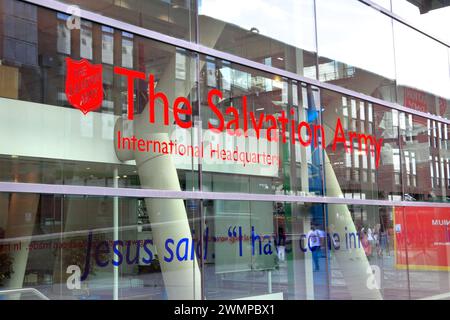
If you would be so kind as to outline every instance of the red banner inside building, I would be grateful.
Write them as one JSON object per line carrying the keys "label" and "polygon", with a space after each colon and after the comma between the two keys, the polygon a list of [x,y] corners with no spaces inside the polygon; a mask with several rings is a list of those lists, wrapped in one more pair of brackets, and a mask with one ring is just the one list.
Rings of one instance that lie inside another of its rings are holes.
{"label": "red banner inside building", "polygon": [[450,210],[446,208],[414,207],[407,207],[403,208],[395,208],[394,213],[395,248],[396,264],[397,268],[405,268],[409,264],[409,269],[428,270],[450,270]]}

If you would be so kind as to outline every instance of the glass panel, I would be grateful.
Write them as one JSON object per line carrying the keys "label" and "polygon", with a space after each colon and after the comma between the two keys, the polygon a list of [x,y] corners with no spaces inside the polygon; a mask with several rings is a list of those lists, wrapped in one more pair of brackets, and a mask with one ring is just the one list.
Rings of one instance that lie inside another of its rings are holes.
{"label": "glass panel", "polygon": [[449,201],[450,175],[449,149],[450,147],[448,125],[409,114],[403,115],[405,119],[405,128],[401,130],[402,156],[403,170],[403,181],[405,193],[405,200],[410,201]]}
{"label": "glass panel", "polygon": [[322,97],[323,113],[322,118],[325,131],[325,176],[326,196],[332,196],[359,199],[372,199],[401,200],[401,179],[400,154],[398,136],[398,112],[351,97],[344,96],[328,91],[322,90]]}
{"label": "glass panel", "polygon": [[217,200],[205,202],[205,211],[208,245],[207,258],[205,264],[205,289],[206,299],[280,299],[328,299],[326,249],[322,246],[325,241],[323,206],[319,204],[293,204],[265,202],[235,201],[225,201]]}
{"label": "glass panel", "polygon": [[317,0],[317,29],[319,64],[319,80],[328,82],[388,101],[395,101],[395,72],[393,39],[391,19],[366,5],[360,2],[352,0],[335,1],[331,0]]}
{"label": "glass panel", "polygon": [[[79,13],[79,8],[100,14],[101,15],[134,25],[148,29],[174,37],[186,40],[195,41],[195,36],[194,26],[195,18],[195,10],[192,4],[194,2],[187,0],[122,0],[118,1],[114,0],[98,0],[94,2],[87,0],[62,0],[62,2],[72,5],[68,7],[67,13],[75,16]],[[70,24],[76,24],[71,21]]]}
{"label": "glass panel", "polygon": [[311,87],[210,57],[201,57],[201,107],[204,155],[202,160],[203,180],[203,191],[216,191],[280,194],[301,193],[305,195],[322,194],[321,152],[319,147],[320,131],[318,111],[318,90]]}
{"label": "glass panel", "polygon": [[408,272],[398,266],[398,260],[402,255],[406,246],[405,239],[400,237],[400,233],[394,231],[403,212],[402,208],[370,206],[330,204],[327,206],[328,216],[328,227],[330,238],[329,244],[330,249],[330,299],[409,299]]}
{"label": "glass panel", "polygon": [[[79,300],[124,299],[199,299],[201,286],[199,266],[197,261],[200,242],[195,236],[199,205],[194,201],[175,199],[144,199],[109,197],[39,195],[35,194],[1,193],[0,201],[0,298],[5,299],[38,299],[42,295],[51,299]],[[33,288],[33,292],[19,293],[1,293],[3,289]]]}
{"label": "glass panel", "polygon": [[445,46],[395,21],[394,24],[396,65],[398,98],[398,103],[416,110],[442,116],[446,118],[450,118],[450,76],[448,64],[448,48]]}
{"label": "glass panel", "polygon": [[316,55],[314,11],[314,2],[310,0],[251,0],[247,1],[231,0],[227,1],[213,0],[201,0],[199,4],[199,21],[200,43],[207,46],[271,66],[283,69],[312,78],[316,78]]}
{"label": "glass panel", "polygon": [[[195,200],[46,195],[18,193],[0,193],[0,295],[1,299],[159,299],[199,299],[202,286],[207,300],[220,299],[261,298],[268,299],[395,299],[438,298],[449,291],[448,236],[448,210],[443,208],[412,207],[408,208],[334,204],[288,203],[264,201]],[[26,292],[5,293],[1,290],[27,288]]]}
{"label": "glass panel", "polygon": [[422,30],[445,41],[450,42],[450,35],[448,32],[450,17],[450,7],[444,2],[412,1],[404,0],[392,0],[392,11],[396,14],[405,19],[408,23],[412,23],[414,27],[418,27]]}
{"label": "glass panel", "polygon": [[[158,189],[198,189],[197,176],[192,170],[197,167],[189,156],[195,151],[176,144],[178,136],[191,136],[191,129],[176,124],[189,123],[196,96],[195,58],[185,51],[108,27],[82,20],[82,32],[67,28],[65,15],[24,3],[27,10],[13,10],[16,1],[3,3],[5,19],[16,19],[16,13],[26,15],[28,32],[13,32],[14,28],[6,28],[7,32],[0,35],[0,42],[5,43],[0,52],[0,77],[9,81],[0,85],[0,136],[4,137],[0,146],[0,181],[106,186],[111,187],[116,176],[120,178],[119,185],[123,187],[152,187]],[[30,49],[25,57],[20,55],[15,46],[25,41]],[[153,177],[164,172],[164,177]]]}

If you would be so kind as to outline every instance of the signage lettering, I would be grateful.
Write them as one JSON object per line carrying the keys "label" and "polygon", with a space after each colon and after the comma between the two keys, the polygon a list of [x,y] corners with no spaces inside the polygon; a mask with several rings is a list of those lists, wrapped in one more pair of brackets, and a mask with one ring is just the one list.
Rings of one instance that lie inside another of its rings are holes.
{"label": "signage lettering", "polygon": [[[288,135],[292,144],[299,143],[302,147],[320,148],[327,145],[325,131],[322,125],[302,121],[298,122],[295,118],[296,109],[284,110],[276,114],[257,113],[248,110],[246,96],[241,97],[240,110],[232,105],[227,106],[223,113],[214,101],[223,101],[223,93],[217,89],[211,89],[207,95],[208,106],[214,115],[216,121],[208,120],[208,129],[216,133],[226,132],[228,135],[248,138],[250,132],[254,133],[254,137],[258,140],[262,138],[269,142],[278,142],[280,133],[282,143],[287,143]],[[87,60],[83,59],[79,62],[67,58],[67,64],[68,74],[66,84],[66,93],[69,102],[84,113],[94,110],[101,105],[103,92],[101,88],[101,65],[91,65]],[[174,120],[176,125],[183,129],[193,128],[192,122],[193,108],[188,98],[182,96],[176,97],[172,103],[165,93],[155,91],[155,77],[152,73],[148,77],[149,109],[148,119],[150,124],[155,124],[155,114],[158,101],[161,106],[163,114],[163,124],[167,127],[170,123],[169,110],[172,110]],[[375,157],[375,165],[378,169],[383,139],[375,136],[349,131],[346,136],[339,117],[336,122],[333,139],[331,143],[332,150],[336,152],[337,144],[342,143],[346,153],[353,152],[353,142],[358,141],[358,151],[368,154],[369,150]],[[232,150],[226,150],[210,145],[210,157],[238,161],[242,163],[274,163],[264,154],[257,153],[251,154],[239,153],[238,149]],[[120,67],[114,67],[114,73],[127,78],[127,116],[128,120],[134,120],[134,80],[146,80],[145,73]],[[124,137],[119,131],[118,136],[118,148],[126,148],[149,153],[152,144],[155,153],[155,146],[159,143],[131,137]],[[177,152],[176,144],[172,141],[162,148],[164,154],[190,154],[187,152]],[[203,156],[203,145],[189,153]],[[180,145],[185,151],[190,146]],[[286,116],[288,111],[291,115],[290,119]],[[225,114],[231,119],[225,121]]]}

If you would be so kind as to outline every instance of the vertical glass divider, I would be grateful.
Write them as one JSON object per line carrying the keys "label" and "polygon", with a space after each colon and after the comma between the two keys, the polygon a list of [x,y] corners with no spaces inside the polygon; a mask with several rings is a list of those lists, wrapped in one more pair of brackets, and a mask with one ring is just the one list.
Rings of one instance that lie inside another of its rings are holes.
{"label": "vertical glass divider", "polygon": [[[118,196],[114,196],[113,201],[113,243],[117,243],[119,236],[119,200]],[[119,270],[119,266],[114,265],[113,268],[114,272],[113,273],[113,300],[118,300]],[[113,173],[114,188],[118,188],[118,169],[119,168],[115,167]],[[114,253],[114,259],[117,261],[118,258],[116,253]]]}

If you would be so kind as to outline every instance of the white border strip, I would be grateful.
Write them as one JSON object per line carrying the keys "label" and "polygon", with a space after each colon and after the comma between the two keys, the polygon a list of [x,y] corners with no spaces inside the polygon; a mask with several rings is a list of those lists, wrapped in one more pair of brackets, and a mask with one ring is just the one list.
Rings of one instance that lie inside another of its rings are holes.
{"label": "white border strip", "polygon": [[450,203],[440,202],[421,202],[380,200],[362,199],[353,199],[333,197],[311,196],[301,196],[293,194],[280,195],[274,194],[258,194],[215,192],[189,191],[159,190],[151,189],[119,188],[67,185],[27,183],[5,182],[0,182],[0,192],[13,193],[57,194],[62,195],[97,196],[136,198],[184,199],[212,200],[249,201],[264,201],[277,202],[300,203],[338,204],[353,205],[399,206],[410,207],[439,207],[450,208]]}

